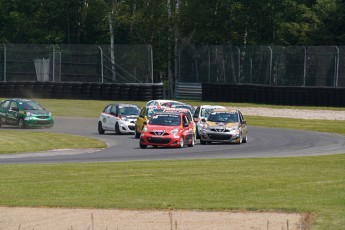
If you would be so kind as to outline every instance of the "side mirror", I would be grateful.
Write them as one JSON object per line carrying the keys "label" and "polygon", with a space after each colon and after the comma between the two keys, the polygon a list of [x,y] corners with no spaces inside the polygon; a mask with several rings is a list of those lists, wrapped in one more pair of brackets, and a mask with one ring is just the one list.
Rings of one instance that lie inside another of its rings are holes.
{"label": "side mirror", "polygon": [[198,122],[199,120],[199,118],[194,117],[193,121],[194,119],[194,122]]}
{"label": "side mirror", "polygon": [[189,123],[183,123],[183,127],[188,127],[189,125]]}
{"label": "side mirror", "polygon": [[242,120],[242,124],[247,124],[246,120]]}
{"label": "side mirror", "polygon": [[201,119],[202,122],[206,122],[206,119],[204,118]]}

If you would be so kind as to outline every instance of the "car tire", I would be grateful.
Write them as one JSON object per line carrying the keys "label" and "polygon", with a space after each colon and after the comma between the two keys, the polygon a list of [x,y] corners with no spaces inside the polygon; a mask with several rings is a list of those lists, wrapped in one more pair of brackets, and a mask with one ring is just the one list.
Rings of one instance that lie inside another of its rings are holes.
{"label": "car tire", "polygon": [[198,129],[196,129],[196,139],[200,139],[200,135],[198,131]]}
{"label": "car tire", "polygon": [[194,134],[191,140],[191,143],[187,145],[189,146],[187,147],[194,147],[195,143],[195,139]]}
{"label": "car tire", "polygon": [[239,140],[237,144],[242,144],[243,138],[241,133],[239,139]]}
{"label": "car tire", "polygon": [[18,127],[21,129],[25,129],[26,128],[25,123],[23,118],[20,118],[18,122]]}
{"label": "car tire", "polygon": [[141,140],[140,139],[139,145],[141,149],[146,149],[147,147],[147,145],[143,145]]}
{"label": "car tire", "polygon": [[135,127],[135,138],[139,138],[140,137],[140,133],[137,131],[137,127]]}
{"label": "car tire", "polygon": [[206,143],[206,141],[205,141],[201,139],[200,138],[200,143],[201,145],[205,145]]}
{"label": "car tire", "polygon": [[102,124],[99,120],[98,127],[98,133],[100,134],[104,134],[105,132],[105,131],[102,126]]}
{"label": "car tire", "polygon": [[182,136],[180,139],[180,143],[179,148],[184,148],[184,143],[185,145],[184,140],[184,139]]}
{"label": "car tire", "polygon": [[118,135],[122,134],[121,133],[119,126],[118,122],[117,124],[116,122],[115,129],[115,133]]}
{"label": "car tire", "polygon": [[243,138],[242,143],[247,143],[248,139],[248,138],[247,134],[244,139]]}

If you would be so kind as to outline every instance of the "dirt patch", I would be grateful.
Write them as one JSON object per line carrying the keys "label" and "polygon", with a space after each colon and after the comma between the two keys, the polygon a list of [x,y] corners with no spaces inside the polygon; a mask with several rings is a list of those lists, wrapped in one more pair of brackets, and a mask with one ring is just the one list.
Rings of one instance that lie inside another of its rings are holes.
{"label": "dirt patch", "polygon": [[224,229],[234,229],[238,230],[245,229],[263,229],[268,230],[272,229],[289,230],[306,229],[306,220],[311,220],[307,215],[296,213],[247,212],[217,212],[195,211],[182,211],[176,210],[168,211],[146,210],[80,209],[50,208],[28,208],[16,207],[12,208],[6,207],[0,207],[0,229],[13,230],[44,230],[48,229],[53,230],[69,229],[98,230],[115,230],[139,229],[162,230],[190,229],[204,230],[215,229],[219,230]]}

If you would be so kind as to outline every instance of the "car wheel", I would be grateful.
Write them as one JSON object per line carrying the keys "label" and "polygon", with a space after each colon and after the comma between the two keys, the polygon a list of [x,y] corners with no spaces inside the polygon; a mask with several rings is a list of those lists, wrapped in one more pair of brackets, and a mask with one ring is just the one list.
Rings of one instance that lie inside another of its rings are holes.
{"label": "car wheel", "polygon": [[25,129],[26,128],[25,123],[23,118],[20,118],[18,122],[18,127],[22,129]]}
{"label": "car wheel", "polygon": [[143,145],[141,140],[140,139],[139,145],[141,149],[146,149],[147,147],[147,145]]}
{"label": "car wheel", "polygon": [[238,144],[241,144],[243,140],[242,134],[240,134],[238,142]]}
{"label": "car wheel", "polygon": [[200,135],[198,131],[198,129],[196,129],[196,139],[200,139]]}
{"label": "car wheel", "polygon": [[205,145],[206,143],[206,141],[205,141],[201,139],[200,138],[200,143],[201,145]]}
{"label": "car wheel", "polygon": [[136,126],[135,129],[135,138],[139,138],[140,137],[140,133],[138,132]]}
{"label": "car wheel", "polygon": [[120,135],[121,133],[119,126],[119,125],[117,122],[115,126],[115,131],[117,135]]}
{"label": "car wheel", "polygon": [[191,139],[191,143],[187,146],[189,147],[193,147],[195,144],[195,139],[194,134],[192,138]]}
{"label": "car wheel", "polygon": [[248,139],[248,138],[247,134],[244,139],[243,138],[242,143],[247,143]]}
{"label": "car wheel", "polygon": [[182,148],[184,147],[184,139],[182,136],[180,139],[180,143],[179,147]]}
{"label": "car wheel", "polygon": [[104,134],[105,132],[105,131],[102,126],[102,124],[100,121],[98,124],[98,133],[100,134]]}

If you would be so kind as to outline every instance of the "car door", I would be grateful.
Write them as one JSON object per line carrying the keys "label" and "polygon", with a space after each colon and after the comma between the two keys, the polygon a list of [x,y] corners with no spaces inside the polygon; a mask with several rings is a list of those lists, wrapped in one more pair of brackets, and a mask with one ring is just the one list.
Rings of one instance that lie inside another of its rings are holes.
{"label": "car door", "polygon": [[117,121],[118,109],[118,105],[112,105],[110,109],[110,112],[109,117],[107,121],[108,129],[111,130],[115,130],[115,125]]}
{"label": "car door", "polygon": [[[185,137],[185,141],[188,142],[193,139],[194,134],[193,125],[192,121],[190,120],[186,114],[183,114],[182,117],[183,130],[183,134]],[[188,124],[187,128],[186,126],[185,128],[184,124]]]}
{"label": "car door", "polygon": [[137,117],[136,127],[138,132],[140,133],[142,130],[144,126],[144,122],[147,120],[146,113],[148,108],[147,107],[143,107],[141,111],[138,118]]}
{"label": "car door", "polygon": [[248,131],[248,128],[245,120],[241,112],[238,112],[239,116],[240,122],[242,133],[242,135],[246,136]]}
{"label": "car door", "polygon": [[12,100],[10,103],[10,106],[7,113],[6,117],[7,121],[6,123],[12,125],[16,125],[18,123],[19,115],[19,111],[18,106],[16,102]]}
{"label": "car door", "polygon": [[103,129],[108,130],[109,130],[109,121],[108,121],[110,118],[110,112],[112,105],[108,105],[104,110],[101,115],[101,118]]}
{"label": "car door", "polygon": [[7,114],[10,106],[10,102],[12,101],[7,100],[3,102],[0,107],[0,119],[2,124],[7,124]]}

